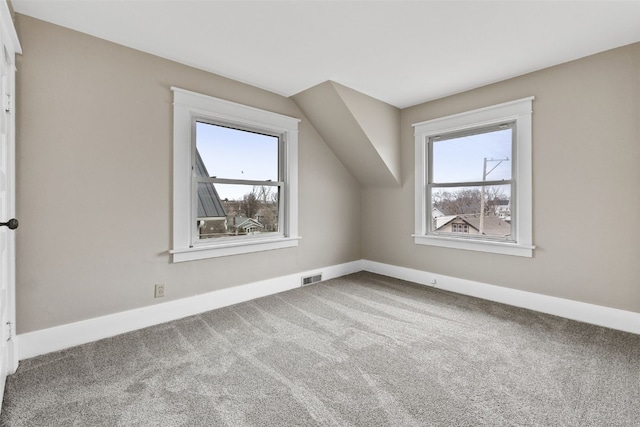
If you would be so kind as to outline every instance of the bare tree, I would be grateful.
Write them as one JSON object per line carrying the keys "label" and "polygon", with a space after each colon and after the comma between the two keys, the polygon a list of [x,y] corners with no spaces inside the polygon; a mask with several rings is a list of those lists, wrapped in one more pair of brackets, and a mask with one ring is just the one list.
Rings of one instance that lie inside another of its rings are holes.
{"label": "bare tree", "polygon": [[277,191],[273,190],[278,187],[266,186],[254,186],[251,192],[244,195],[240,203],[240,210],[242,214],[249,218],[257,219],[265,228],[264,231],[278,231],[278,199],[279,195]]}
{"label": "bare tree", "polygon": [[253,192],[256,193],[257,198],[263,203],[267,203],[271,192],[271,187],[262,185],[263,186],[258,186],[253,188]]}
{"label": "bare tree", "polygon": [[[479,213],[481,204],[481,191],[479,186],[475,188],[467,188],[456,191],[438,190],[434,191],[432,196],[433,202],[433,206],[437,208],[446,215],[467,214]],[[489,186],[485,188],[485,215],[495,210],[495,206],[502,200],[507,199],[501,186]]]}
{"label": "bare tree", "polygon": [[278,220],[279,194],[277,188],[279,187],[271,186],[262,186],[257,189],[261,201],[260,218],[256,218],[265,226],[265,231],[278,231]]}
{"label": "bare tree", "polygon": [[508,200],[509,198],[504,192],[502,186],[487,186],[485,189],[485,215],[495,212],[496,206],[502,202]]}
{"label": "bare tree", "polygon": [[261,206],[261,203],[258,197],[258,195],[255,189],[251,192],[244,195],[241,204],[241,209],[245,216],[249,218],[253,218],[258,212]]}
{"label": "bare tree", "polygon": [[456,192],[444,191],[440,191],[434,192],[434,206],[436,207],[446,215],[478,213],[480,208],[480,189],[464,189]]}

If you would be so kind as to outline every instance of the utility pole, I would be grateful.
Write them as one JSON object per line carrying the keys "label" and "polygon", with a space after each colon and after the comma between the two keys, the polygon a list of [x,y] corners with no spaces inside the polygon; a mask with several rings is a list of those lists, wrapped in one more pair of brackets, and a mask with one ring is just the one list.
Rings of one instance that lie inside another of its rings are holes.
{"label": "utility pole", "polygon": [[[509,161],[509,157],[502,159],[489,159],[485,157],[483,164],[483,170],[482,181],[484,182],[489,174],[494,170],[504,161]],[[479,234],[482,235],[484,231],[484,217],[485,195],[485,188],[484,184],[481,188],[480,214],[479,229]],[[487,172],[487,162],[497,162],[497,164]]]}

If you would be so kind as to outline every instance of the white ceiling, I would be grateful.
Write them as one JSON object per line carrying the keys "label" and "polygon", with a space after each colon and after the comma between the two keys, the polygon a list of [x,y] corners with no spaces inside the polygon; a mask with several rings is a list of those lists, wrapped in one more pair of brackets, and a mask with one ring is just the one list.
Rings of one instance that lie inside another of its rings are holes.
{"label": "white ceiling", "polygon": [[640,41],[640,1],[270,1],[170,1],[12,0],[15,11],[221,75],[287,96],[293,95],[325,81],[332,80],[401,108],[449,95],[613,48]]}

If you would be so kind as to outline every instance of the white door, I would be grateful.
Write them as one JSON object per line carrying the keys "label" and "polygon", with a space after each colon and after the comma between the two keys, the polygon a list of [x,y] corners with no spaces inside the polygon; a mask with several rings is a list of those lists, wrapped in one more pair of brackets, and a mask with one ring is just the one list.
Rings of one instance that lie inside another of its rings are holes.
{"label": "white door", "polygon": [[15,117],[14,113],[15,83],[15,55],[20,49],[14,27],[5,0],[1,0],[0,7],[0,95],[1,99],[0,106],[0,400],[4,393],[5,380],[7,375],[13,373],[17,367],[17,359],[14,346],[15,326],[15,237],[17,222],[14,218],[15,212]]}

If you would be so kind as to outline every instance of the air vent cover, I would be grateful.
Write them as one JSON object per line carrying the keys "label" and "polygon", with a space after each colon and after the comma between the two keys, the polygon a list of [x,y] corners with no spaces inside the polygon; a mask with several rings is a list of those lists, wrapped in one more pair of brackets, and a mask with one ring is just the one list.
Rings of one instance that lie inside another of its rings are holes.
{"label": "air vent cover", "polygon": [[302,278],[302,286],[304,286],[312,284],[318,282],[322,280],[322,274],[319,274],[311,276],[303,277]]}

